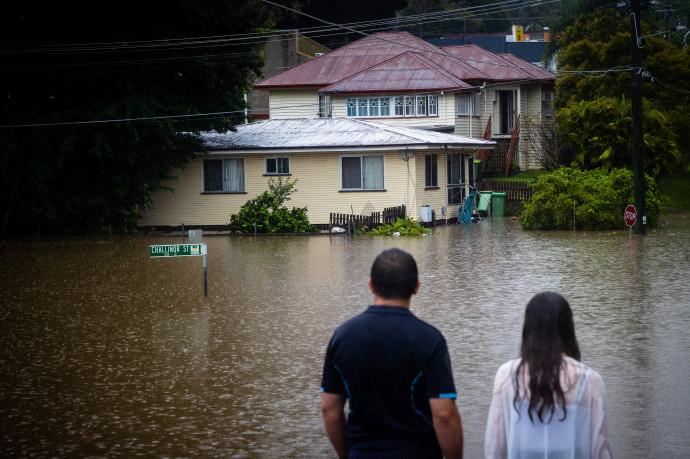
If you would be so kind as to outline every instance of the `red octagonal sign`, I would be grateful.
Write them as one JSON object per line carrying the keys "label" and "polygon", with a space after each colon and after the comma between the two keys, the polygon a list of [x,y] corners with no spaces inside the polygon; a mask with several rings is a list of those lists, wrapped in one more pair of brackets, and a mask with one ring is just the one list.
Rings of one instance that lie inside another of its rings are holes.
{"label": "red octagonal sign", "polygon": [[631,227],[635,224],[637,213],[636,215],[636,210],[634,206],[632,205],[628,205],[625,210],[624,213],[624,218],[627,225],[627,226]]}

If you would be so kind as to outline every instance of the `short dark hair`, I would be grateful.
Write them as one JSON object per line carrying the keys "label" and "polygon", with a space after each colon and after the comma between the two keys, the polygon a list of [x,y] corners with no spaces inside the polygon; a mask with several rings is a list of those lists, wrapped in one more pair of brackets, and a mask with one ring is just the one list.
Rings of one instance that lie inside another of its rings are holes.
{"label": "short dark hair", "polygon": [[384,251],[377,256],[372,266],[370,276],[375,294],[382,298],[391,299],[409,299],[415,291],[418,279],[418,271],[416,262],[410,254],[398,248],[391,248]]}

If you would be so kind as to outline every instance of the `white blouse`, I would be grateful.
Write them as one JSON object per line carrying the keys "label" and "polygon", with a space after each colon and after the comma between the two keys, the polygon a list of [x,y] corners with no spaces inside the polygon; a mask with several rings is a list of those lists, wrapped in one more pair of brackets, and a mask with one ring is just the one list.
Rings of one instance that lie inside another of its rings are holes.
{"label": "white blouse", "polygon": [[564,408],[557,406],[552,419],[547,423],[540,422],[537,416],[533,413],[534,424],[528,416],[529,394],[526,382],[529,375],[523,372],[520,386],[521,394],[516,410],[513,403],[516,387],[516,371],[521,359],[512,360],[502,365],[496,375],[485,437],[485,458],[521,458],[576,459],[585,458],[607,459],[612,457],[606,424],[606,395],[604,382],[598,373],[572,358],[564,357],[560,375],[560,384],[564,391],[567,417],[562,421]]}

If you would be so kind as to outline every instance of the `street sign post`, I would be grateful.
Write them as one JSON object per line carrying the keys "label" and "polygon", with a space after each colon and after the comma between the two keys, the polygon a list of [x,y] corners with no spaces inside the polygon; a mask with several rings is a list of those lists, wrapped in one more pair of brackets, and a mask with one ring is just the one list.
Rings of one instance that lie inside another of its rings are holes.
{"label": "street sign post", "polygon": [[637,214],[634,205],[628,205],[624,212],[624,219],[626,224],[629,228],[629,237],[631,236],[632,228],[636,221]]}
{"label": "street sign post", "polygon": [[150,258],[172,257],[183,256],[203,256],[203,270],[204,292],[204,296],[207,297],[207,247],[206,243],[199,243],[195,244],[184,244],[162,245],[150,245]]}

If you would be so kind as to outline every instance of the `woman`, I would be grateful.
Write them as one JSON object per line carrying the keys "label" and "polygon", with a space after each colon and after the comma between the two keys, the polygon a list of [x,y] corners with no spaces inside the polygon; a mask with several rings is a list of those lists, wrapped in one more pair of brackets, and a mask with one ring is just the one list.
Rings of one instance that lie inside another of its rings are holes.
{"label": "woman", "polygon": [[575,335],[572,312],[566,300],[558,293],[544,292],[533,297],[528,304],[525,312],[520,359],[512,360],[501,366],[496,374],[485,439],[485,454],[487,458],[611,458],[605,417],[606,394],[603,380],[597,372],[580,363],[580,352]]}

